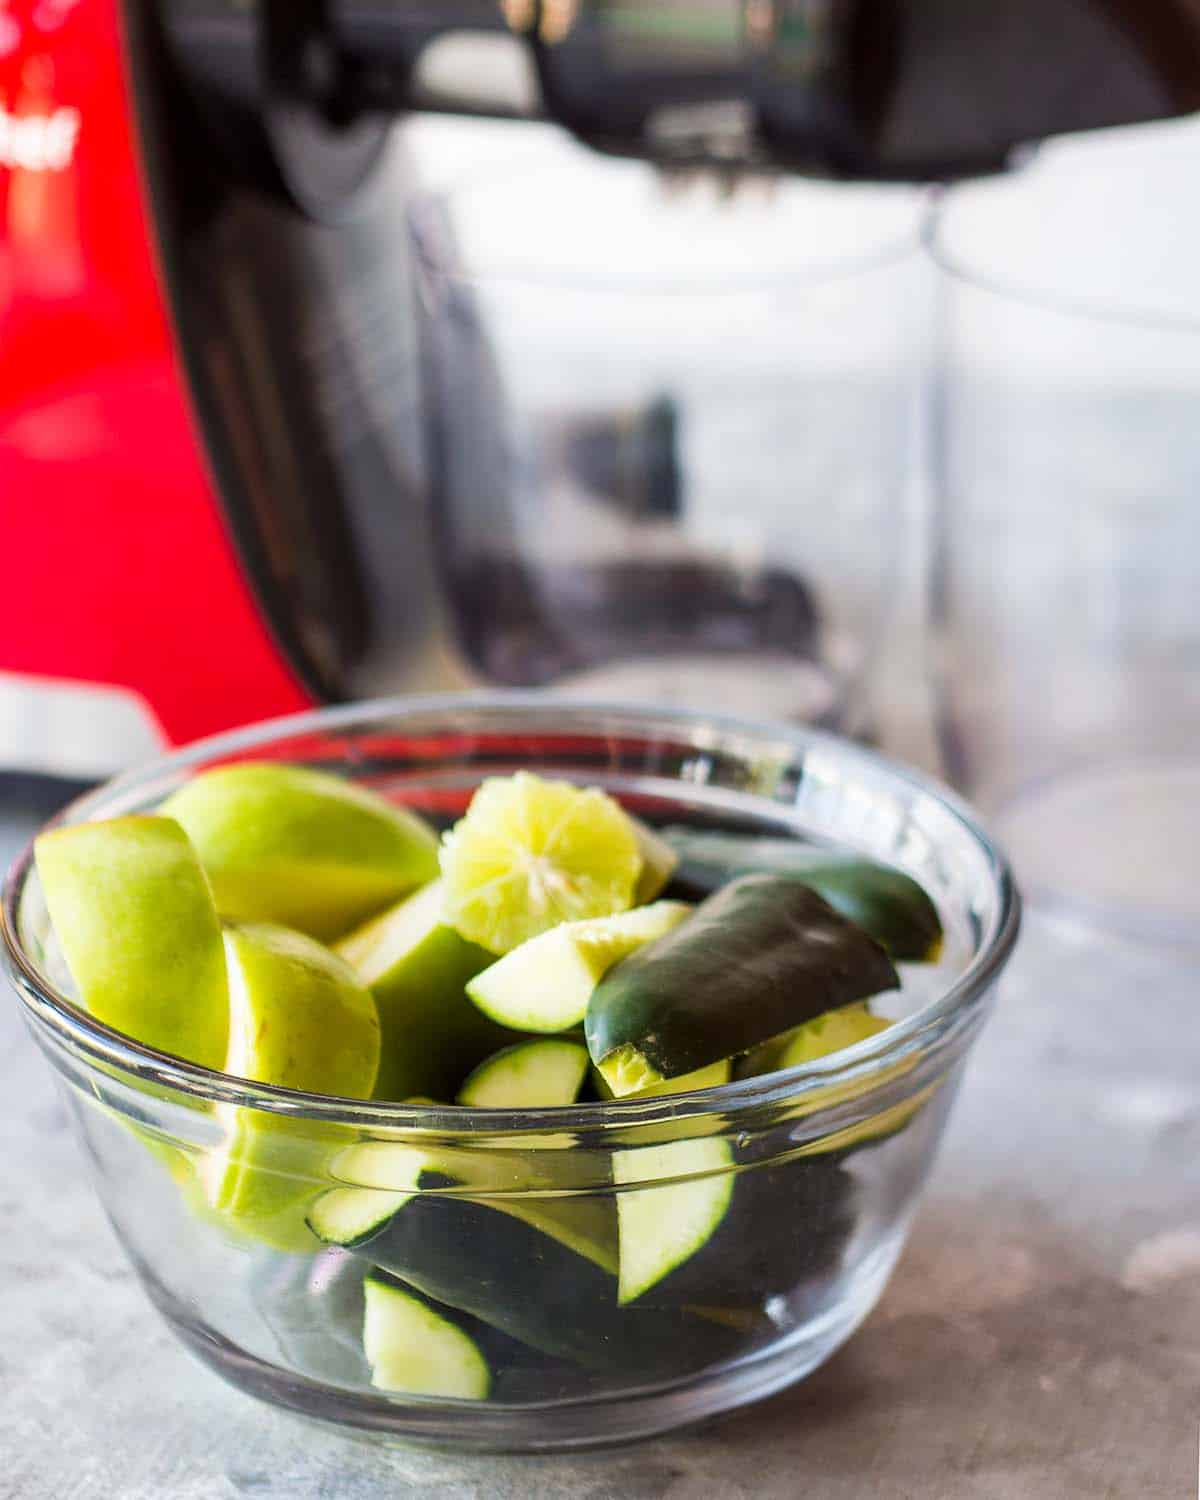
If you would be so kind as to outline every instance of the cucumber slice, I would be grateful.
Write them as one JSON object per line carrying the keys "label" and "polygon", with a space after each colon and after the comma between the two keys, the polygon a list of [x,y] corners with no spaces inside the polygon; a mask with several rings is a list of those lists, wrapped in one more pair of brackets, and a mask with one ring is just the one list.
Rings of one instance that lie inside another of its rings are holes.
{"label": "cucumber slice", "polygon": [[752,1049],[737,1065],[737,1077],[747,1078],[785,1069],[838,1052],[887,1029],[893,1023],[871,1014],[865,1004],[855,1004],[822,1014],[804,1025]]}
{"label": "cucumber slice", "polygon": [[728,1211],[734,1186],[732,1150],[723,1139],[684,1140],[620,1153],[612,1159],[615,1183],[663,1179],[663,1183],[617,1193],[620,1258],[618,1301],[622,1306],[635,1300],[696,1253],[710,1239]]}
{"label": "cucumber slice", "polygon": [[611,916],[562,924],[520,945],[471,979],[465,990],[476,1006],[496,1023],[524,1031],[554,1033],[577,1026],[583,1021],[589,999],[597,983],[611,967],[639,947],[662,936],[680,924],[693,909],[685,903],[665,901]]}
{"label": "cucumber slice", "polygon": [[492,1385],[492,1373],[478,1345],[457,1321],[415,1291],[373,1275],[364,1280],[363,1348],[372,1373],[372,1385],[384,1391],[472,1400],[486,1400]]}
{"label": "cucumber slice", "polygon": [[587,1006],[585,1029],[589,1053],[615,1094],[623,1096],[736,1055],[827,1011],[897,986],[899,977],[880,945],[837,913],[809,887],[789,877],[754,875],[739,878],[705,900],[679,928],[628,956],[598,983]]}
{"label": "cucumber slice", "polygon": [[589,1066],[587,1048],[579,1043],[553,1037],[515,1044],[485,1060],[467,1078],[457,1096],[458,1104],[484,1108],[524,1108],[572,1104],[577,1098]]}
{"label": "cucumber slice", "polygon": [[897,960],[934,961],[941,948],[943,928],[936,906],[921,885],[899,869],[856,855],[807,846],[795,840],[738,835],[673,827],[664,830],[664,837],[682,861],[678,877],[689,887],[711,891],[742,874],[761,873],[792,875],[818,892],[835,910],[873,936]]}
{"label": "cucumber slice", "polygon": [[433,1153],[398,1142],[371,1141],[342,1150],[331,1164],[329,1176],[356,1185],[325,1193],[319,1213],[334,1243],[361,1244],[384,1225],[420,1188],[453,1182],[491,1195],[487,1205],[498,1213],[506,1213],[536,1229],[615,1276],[618,1264],[616,1217],[612,1199],[604,1195],[558,1194],[548,1182],[546,1196],[531,1190],[511,1191],[522,1180],[521,1169],[501,1152],[444,1151]]}
{"label": "cucumber slice", "polygon": [[[700,1189],[712,1183],[713,1207],[720,1207],[716,1182],[728,1184],[729,1200],[719,1220],[705,1236],[702,1203],[695,1204],[693,1224],[698,1244],[637,1295],[632,1307],[761,1307],[773,1298],[803,1292],[836,1267],[852,1235],[856,1220],[856,1186],[837,1155],[830,1154],[746,1167],[721,1178],[682,1183],[677,1186]],[[649,1252],[643,1250],[641,1237],[632,1238],[622,1223],[623,1276],[633,1290],[640,1270],[654,1271],[654,1238],[648,1237]],[[653,1233],[653,1217],[676,1189],[674,1184],[664,1188],[636,1189],[631,1195],[635,1200],[644,1192],[645,1216]]]}
{"label": "cucumber slice", "polygon": [[370,1269],[358,1258],[340,1249],[321,1247],[317,1241],[317,1253],[311,1256],[277,1255],[263,1257],[250,1276],[250,1293],[255,1309],[272,1334],[287,1365],[312,1379],[355,1389],[369,1385],[371,1373],[363,1352],[363,1282]]}
{"label": "cucumber slice", "polygon": [[[454,1184],[431,1157],[414,1175],[421,1192],[386,1192],[367,1187],[333,1189],[310,1208],[309,1222],[316,1235],[327,1244],[340,1244],[444,1304],[471,1315],[532,1349],[589,1368],[649,1376],[686,1374],[742,1351],[747,1341],[740,1331],[679,1306],[622,1308],[617,1302],[618,1277],[512,1213],[452,1191]],[[563,1200],[547,1199],[545,1207]]]}
{"label": "cucumber slice", "polygon": [[[663,1080],[644,1089],[623,1097],[630,1099],[641,1099],[650,1097],[674,1095],[722,1085],[729,1082],[733,1074],[733,1064],[731,1060],[725,1059],[693,1073],[687,1074],[668,1080]],[[613,1092],[599,1069],[593,1067],[592,1080],[597,1093],[602,1100],[612,1100],[618,1097]]]}
{"label": "cucumber slice", "polygon": [[663,836],[640,820],[626,813],[635,835],[638,851],[642,859],[642,867],[634,895],[634,906],[640,906],[652,902],[668,884],[679,863],[679,855]]}
{"label": "cucumber slice", "polygon": [[380,1099],[404,1099],[416,1093],[449,1098],[465,1074],[481,1060],[513,1039],[511,1034],[487,1018],[466,996],[465,985],[494,959],[493,954],[467,941],[442,921],[443,883],[436,879],[338,942],[336,950],[353,968],[375,997],[382,1031],[381,1064],[373,1096]]}
{"label": "cucumber slice", "polygon": [[[354,1390],[370,1386],[373,1374],[365,1353],[366,1282],[370,1279],[420,1298],[421,1294],[374,1268],[362,1258],[339,1248],[326,1248],[313,1257],[277,1256],[267,1259],[252,1277],[251,1292],[254,1306],[271,1331],[288,1366],[309,1378]],[[493,1375],[489,1399],[499,1401],[537,1401],[568,1393],[581,1382],[576,1368],[531,1350],[468,1315],[429,1301],[430,1309],[462,1330],[478,1348]]]}

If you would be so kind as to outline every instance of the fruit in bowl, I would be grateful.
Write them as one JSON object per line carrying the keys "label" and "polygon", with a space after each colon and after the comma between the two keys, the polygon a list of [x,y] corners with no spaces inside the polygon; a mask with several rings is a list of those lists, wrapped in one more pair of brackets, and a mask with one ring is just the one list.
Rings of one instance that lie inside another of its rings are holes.
{"label": "fruit in bowl", "polygon": [[[854,1184],[846,1157],[883,1130],[747,1171],[714,1110],[712,1131],[674,1139],[670,1128],[636,1138],[643,1105],[804,1064],[868,1040],[889,1025],[875,1007],[901,981],[896,965],[933,960],[943,936],[936,906],[909,875],[850,853],[717,828],[651,828],[602,789],[522,771],[482,781],[459,820],[441,833],[414,811],[322,771],[260,762],[201,772],[151,814],[59,826],[38,839],[36,859],[50,918],[80,1001],[98,1021],[211,1071],[309,1095],[525,1114],[586,1105],[629,1113],[631,1141],[600,1163],[605,1184],[593,1192],[512,1192],[512,1161],[403,1140],[356,1140],[352,1131],[225,1101],[212,1105],[217,1141],[181,1168],[197,1214],[233,1237],[358,1267],[358,1292],[347,1300],[364,1376],[379,1391],[499,1400],[515,1378],[549,1393],[566,1370],[664,1376],[733,1356],[797,1280],[835,1262],[853,1229]],[[904,1129],[903,1110],[885,1128]]]}

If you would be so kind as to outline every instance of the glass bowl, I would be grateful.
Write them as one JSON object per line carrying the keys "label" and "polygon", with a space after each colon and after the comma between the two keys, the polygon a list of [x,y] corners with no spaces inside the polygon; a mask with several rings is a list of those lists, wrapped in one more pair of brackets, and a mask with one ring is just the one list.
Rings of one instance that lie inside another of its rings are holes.
{"label": "glass bowl", "polygon": [[[252,1084],[157,1053],[95,1022],[68,997],[28,849],[8,875],[2,924],[8,968],[35,1038],[55,1068],[112,1224],[153,1303],[189,1349],[237,1387],[308,1416],[396,1437],[468,1449],[545,1450],[617,1442],[664,1431],[765,1396],[811,1371],[847,1338],[875,1304],[897,1259],[993,985],[1017,937],[1020,905],[1006,863],[961,805],[938,787],[862,749],[815,732],[653,709],[571,704],[535,695],[415,698],[320,711],[212,739],[104,786],[63,813],[65,822],[150,810],[192,773],[234,759],[284,760],[332,770],[443,820],[457,815],[482,777],[526,767],[605,787],[650,821],[726,826],[837,843],[905,868],[940,905],[947,937],[937,964],[903,966],[903,989],[883,999],[895,1025],[840,1054],[772,1075],[673,1097],[518,1112],[336,1099]],[[486,1400],[417,1396],[375,1389],[362,1345],[364,1280],[378,1264],[435,1298],[476,1343],[492,1373]],[[671,1228],[690,1187],[717,1172],[733,1176],[731,1205],[684,1291],[618,1306],[610,1252],[617,1195],[641,1193],[640,1208]],[[324,1247],[305,1222],[324,1193],[351,1190],[396,1216],[397,1230],[350,1249]],[[218,1163],[251,1138],[250,1186],[236,1215],[213,1211],[206,1188]]]}

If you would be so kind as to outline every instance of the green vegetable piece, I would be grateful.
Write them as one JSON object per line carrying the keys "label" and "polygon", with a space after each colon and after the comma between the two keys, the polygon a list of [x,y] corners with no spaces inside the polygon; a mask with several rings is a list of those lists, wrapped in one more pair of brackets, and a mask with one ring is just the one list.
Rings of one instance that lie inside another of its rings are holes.
{"label": "green vegetable piece", "polygon": [[[669,1080],[661,1080],[642,1090],[623,1096],[628,1099],[639,1099],[680,1094],[723,1085],[730,1081],[733,1073],[733,1060],[725,1059],[689,1074],[685,1074]],[[593,1067],[592,1076],[595,1089],[601,1100],[611,1100],[618,1097],[609,1086],[600,1070]]]}
{"label": "green vegetable piece", "polygon": [[411,1394],[481,1400],[486,1399],[492,1387],[492,1372],[477,1342],[448,1309],[438,1309],[429,1299],[378,1276],[369,1276],[364,1280],[365,1308],[363,1328],[363,1349],[371,1370],[372,1384],[381,1390]]}
{"label": "green vegetable piece", "polygon": [[484,1058],[513,1039],[513,1033],[489,1020],[467,997],[465,985],[495,959],[493,954],[469,942],[442,921],[442,881],[433,881],[350,934],[335,949],[350,964],[375,997],[382,1031],[382,1055],[374,1097],[398,1101],[417,1094],[435,1098],[451,1098],[463,1076]]}
{"label": "green vegetable piece", "polygon": [[664,901],[610,916],[563,923],[523,943],[474,977],[467,985],[467,994],[477,1007],[497,1023],[525,1031],[555,1033],[578,1026],[583,1021],[589,998],[597,983],[613,965],[645,943],[664,935],[686,918],[692,908],[685,903]]}
{"label": "green vegetable piece", "polygon": [[797,1028],[752,1049],[737,1065],[737,1077],[744,1078],[758,1076],[789,1068],[836,1053],[889,1028],[892,1022],[871,1014],[865,1004],[855,1004],[825,1013]]}
{"label": "green vegetable piece", "polygon": [[682,861],[678,873],[680,881],[709,891],[744,873],[792,875],[818,892],[836,910],[874,937],[897,960],[934,961],[940,950],[944,930],[935,905],[921,885],[899,869],[856,855],[805,845],[796,840],[706,832],[672,826],[663,834]]}
{"label": "green vegetable piece", "polygon": [[457,1102],[463,1105],[487,1108],[524,1108],[569,1105],[576,1100],[589,1066],[587,1049],[581,1043],[555,1038],[542,1038],[512,1045],[482,1062],[467,1079],[458,1094]]}
{"label": "green vegetable piece", "polygon": [[617,1192],[620,1258],[618,1303],[630,1304],[696,1254],[714,1234],[731,1204],[734,1186],[732,1150],[724,1140],[710,1138],[680,1141],[616,1153],[612,1164],[616,1184],[649,1181],[653,1184]]}
{"label": "green vegetable piece", "polygon": [[684,924],[620,962],[595,988],[584,1025],[589,1053],[615,1094],[622,1096],[737,1055],[824,1012],[897,986],[898,978],[890,960],[876,942],[836,912],[808,886],[788,877],[754,875],[738,878],[702,903]]}
{"label": "green vegetable piece", "polygon": [[313,1204],[308,1221],[320,1240],[348,1248],[439,1302],[469,1314],[531,1348],[585,1367],[647,1377],[686,1375],[740,1351],[745,1337],[737,1330],[681,1307],[620,1307],[617,1276],[517,1215],[451,1190],[457,1182],[431,1158],[418,1171],[408,1173],[414,1187],[406,1192],[351,1186],[330,1190]]}
{"label": "green vegetable piece", "polygon": [[[688,1306],[756,1307],[779,1295],[790,1298],[834,1267],[854,1232],[857,1208],[857,1186],[836,1154],[763,1163],[712,1178],[694,1178],[662,1188],[639,1188],[632,1194],[636,1216],[641,1193],[647,1225],[660,1202],[665,1210],[675,1189],[710,1193],[711,1227],[706,1235],[702,1202],[695,1203],[692,1221],[699,1229],[691,1254],[680,1257],[640,1291],[632,1307],[661,1308]],[[643,1266],[653,1267],[655,1240],[649,1239],[641,1257],[627,1226],[622,1224],[623,1284],[633,1289]],[[668,1230],[659,1230],[664,1240],[679,1232],[674,1213]],[[724,1211],[720,1212],[722,1185],[729,1196]]]}

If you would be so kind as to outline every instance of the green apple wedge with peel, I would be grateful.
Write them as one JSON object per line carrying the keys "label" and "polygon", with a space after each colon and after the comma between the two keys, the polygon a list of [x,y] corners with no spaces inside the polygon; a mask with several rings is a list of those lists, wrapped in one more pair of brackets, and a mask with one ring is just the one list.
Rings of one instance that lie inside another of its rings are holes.
{"label": "green apple wedge with peel", "polygon": [[179,824],[163,816],[127,816],[104,821],[66,825],[43,834],[34,845],[37,869],[55,935],[83,1005],[96,1019],[150,1047],[207,1067],[221,1068],[227,1055],[228,1011],[225,952],[212,891],[193,846]]}
{"label": "green apple wedge with peel", "polygon": [[490,1020],[468,999],[465,986],[482,969],[494,962],[494,955],[463,938],[443,920],[443,882],[436,879],[344,937],[335,948],[376,998],[382,1033],[382,1057],[374,1097],[400,1101],[418,1093],[435,1098],[451,1098],[464,1077],[484,1058],[518,1039],[515,1034]]}
{"label": "green apple wedge with peel", "polygon": [[435,832],[420,817],[345,779],[298,766],[242,762],[203,772],[170,796],[159,811],[177,820],[188,833],[212,884],[220,915],[235,922],[272,922],[297,929],[324,942],[332,941],[438,874],[438,848]]}
{"label": "green apple wedge with peel", "polygon": [[[229,1043],[223,1070],[234,1077],[301,1091],[361,1099],[370,1098],[380,1062],[380,1027],[374,998],[342,959],[306,935],[272,924],[244,924],[227,928],[224,938],[229,982]],[[323,1122],[222,1102],[216,1111],[228,1129],[225,1140],[200,1167],[209,1208],[244,1232],[293,1249],[292,1232],[302,1240],[304,1209],[314,1194],[329,1186],[325,1171],[330,1152],[345,1145],[345,1132]]]}

